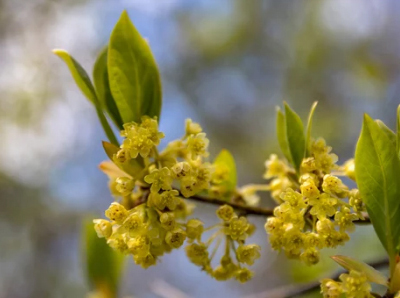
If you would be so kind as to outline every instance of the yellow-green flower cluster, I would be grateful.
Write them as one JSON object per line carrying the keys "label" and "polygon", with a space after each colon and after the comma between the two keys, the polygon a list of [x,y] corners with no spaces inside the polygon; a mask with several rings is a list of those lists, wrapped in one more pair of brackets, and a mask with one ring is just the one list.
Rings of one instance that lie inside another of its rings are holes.
{"label": "yellow-green flower cluster", "polygon": [[267,219],[265,226],[272,247],[277,250],[283,250],[289,258],[298,259],[310,265],[317,263],[319,259],[319,249],[326,247],[335,247],[343,244],[350,239],[348,233],[354,229],[354,221],[363,217],[362,213],[365,209],[357,189],[349,190],[340,178],[331,174],[331,170],[336,169],[337,156],[331,153],[331,147],[326,146],[325,141],[321,139],[313,142],[311,148],[311,156],[303,160],[300,176],[297,181],[293,179],[294,171],[276,157],[272,156],[267,163],[267,172],[266,177],[277,177],[282,180],[285,176],[291,180],[291,187],[285,189],[271,190],[280,193],[279,200],[281,204],[274,209],[274,216]]}
{"label": "yellow-green flower cluster", "polygon": [[[125,124],[121,136],[125,138],[120,148],[113,157],[113,163],[103,163],[100,168],[110,176],[110,188],[117,201],[111,204],[105,213],[109,220],[101,219],[94,220],[96,230],[99,236],[106,238],[108,244],[115,249],[125,254],[131,254],[136,263],[145,268],[155,264],[158,257],[165,253],[182,246],[186,238],[195,239],[201,237],[202,225],[197,221],[191,220],[185,223],[184,218],[191,213],[190,205],[185,202],[183,197],[188,197],[209,188],[212,174],[212,165],[203,160],[208,154],[208,140],[199,125],[188,119],[184,137],[180,140],[171,142],[163,152],[158,153],[157,146],[165,135],[158,131],[158,124],[156,119],[143,116],[141,124],[133,123]],[[181,191],[174,189],[174,183],[181,186]],[[129,174],[124,171],[129,168]]]}
{"label": "yellow-green flower cluster", "polygon": [[[241,282],[249,280],[253,274],[245,265],[252,265],[260,255],[260,246],[252,244],[245,244],[245,240],[254,230],[254,226],[248,223],[247,218],[237,216],[231,206],[225,205],[219,208],[217,213],[222,222],[206,230],[202,221],[195,219],[185,220],[191,209],[184,199],[203,191],[209,191],[207,194],[226,199],[227,194],[223,187],[229,178],[229,170],[218,164],[211,165],[205,159],[208,155],[208,140],[200,125],[189,120],[186,121],[185,134],[181,139],[170,142],[165,149],[159,153],[157,147],[164,134],[158,131],[157,120],[145,116],[140,124],[134,123],[125,124],[121,136],[125,137],[122,145],[113,157],[113,163],[102,163],[100,167],[110,178],[110,188],[117,201],[112,203],[105,213],[107,219],[98,219],[94,220],[96,230],[99,237],[104,237],[111,247],[125,254],[132,255],[135,263],[145,268],[155,264],[160,256],[182,246],[186,239],[189,243],[185,250],[191,262],[200,267],[218,280],[236,279]],[[220,244],[225,239],[225,253],[218,267],[212,269],[211,262]],[[203,232],[214,228],[218,230],[206,241],[202,241]],[[210,255],[209,249],[211,245],[215,247]],[[130,169],[129,174],[125,171],[126,167]]]}
{"label": "yellow-green flower cluster", "polygon": [[270,158],[265,162],[266,169],[266,173],[264,175],[264,179],[270,179],[272,180],[268,183],[268,187],[272,197],[277,203],[281,203],[281,195],[286,189],[295,187],[295,183],[294,183],[292,178],[295,173],[289,166],[286,162],[278,158],[277,154],[271,154]]}
{"label": "yellow-green flower cluster", "polygon": [[155,146],[159,145],[161,139],[164,138],[164,134],[158,131],[158,124],[157,120],[146,116],[143,116],[141,124],[133,123],[135,122],[124,124],[124,130],[121,131],[121,136],[125,138],[118,153],[116,157],[118,161],[123,162],[127,161],[131,159],[135,159],[139,155],[144,158],[149,156],[152,150],[154,150]]}
{"label": "yellow-green flower cluster", "polygon": [[365,298],[374,297],[371,293],[371,286],[367,279],[365,274],[354,270],[350,270],[349,274],[341,274],[339,278],[341,281],[335,281],[331,279],[325,279],[321,281],[321,292],[324,298],[338,298],[342,297],[353,298]]}
{"label": "yellow-green flower cluster", "polygon": [[[221,223],[214,226],[217,230],[206,242],[202,242],[200,237],[191,237],[190,243],[186,248],[186,252],[189,259],[192,263],[200,267],[217,280],[227,280],[233,278],[243,283],[251,279],[254,273],[243,265],[252,265],[256,259],[260,258],[260,246],[253,244],[245,244],[245,240],[251,235],[254,230],[254,226],[249,223],[245,217],[238,217],[231,206],[223,205],[217,211],[217,216],[221,219]],[[216,251],[220,245],[223,238],[225,241],[225,252],[220,260],[220,264],[213,269],[211,263]],[[213,251],[210,256],[209,248],[215,240],[216,243]]]}
{"label": "yellow-green flower cluster", "polygon": [[104,237],[110,246],[124,254],[129,254],[133,256],[135,263],[145,268],[155,264],[158,257],[171,250],[182,246],[186,238],[186,233],[175,220],[175,213],[171,212],[157,212],[157,208],[150,208],[144,204],[140,205],[128,210],[122,205],[114,201],[105,212],[106,217],[110,220],[98,219],[94,220],[96,231],[99,237]]}

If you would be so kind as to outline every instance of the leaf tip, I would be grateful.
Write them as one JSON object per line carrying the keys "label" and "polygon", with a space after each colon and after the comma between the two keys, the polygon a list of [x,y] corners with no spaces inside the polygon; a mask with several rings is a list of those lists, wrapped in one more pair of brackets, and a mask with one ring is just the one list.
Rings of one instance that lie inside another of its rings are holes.
{"label": "leaf tip", "polygon": [[66,54],[68,55],[68,52],[62,49],[53,49],[52,52],[54,54],[60,57],[61,57]]}

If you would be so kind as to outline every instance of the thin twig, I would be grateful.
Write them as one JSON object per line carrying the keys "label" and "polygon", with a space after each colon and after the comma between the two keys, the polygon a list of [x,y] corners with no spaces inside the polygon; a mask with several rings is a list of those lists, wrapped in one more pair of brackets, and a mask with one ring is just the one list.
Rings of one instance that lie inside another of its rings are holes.
{"label": "thin twig", "polygon": [[[245,205],[241,203],[232,202],[220,199],[197,195],[196,195],[186,198],[186,199],[214,205],[229,205],[238,211],[243,215],[253,215],[267,217],[273,216],[273,209],[261,207],[251,206]],[[370,219],[367,214],[363,214],[365,219],[360,219],[353,221],[356,224],[370,224]],[[147,193],[141,200],[137,201],[135,205],[141,204],[145,202],[149,193]],[[179,193],[180,196],[184,197],[180,190],[176,189]]]}
{"label": "thin twig", "polygon": [[[245,298],[291,298],[298,297],[302,295],[308,294],[319,289],[320,287],[320,281],[314,281],[309,283],[298,285],[288,285],[284,286],[257,294],[248,296]],[[372,262],[368,264],[376,269],[388,266],[390,261],[386,258]],[[339,279],[340,275],[346,271],[341,270],[336,273],[329,278],[335,280]]]}
{"label": "thin twig", "polygon": [[[196,195],[186,198],[188,199],[200,202],[216,205],[229,205],[244,215],[257,215],[261,216],[268,217],[273,215],[273,209],[270,209],[261,207],[247,206],[243,204],[231,202],[228,201],[215,198],[208,197]],[[181,196],[183,196],[179,190],[177,189],[180,193]]]}

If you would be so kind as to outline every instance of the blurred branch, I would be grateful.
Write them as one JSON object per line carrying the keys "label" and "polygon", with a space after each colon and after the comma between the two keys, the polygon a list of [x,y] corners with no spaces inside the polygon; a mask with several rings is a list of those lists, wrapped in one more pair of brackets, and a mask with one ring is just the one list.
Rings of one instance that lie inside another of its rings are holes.
{"label": "blurred branch", "polygon": [[[287,298],[300,297],[301,295],[305,295],[315,291],[320,288],[320,281],[312,281],[314,282],[307,283],[300,285],[288,285],[267,291],[257,294],[244,297],[246,298]],[[376,269],[388,266],[389,262],[387,258],[384,258],[368,264]],[[339,279],[340,275],[346,271],[341,270],[336,273],[329,278],[335,280]]]}
{"label": "blurred branch", "polygon": [[159,296],[163,298],[191,298],[180,290],[173,286],[162,280],[155,280],[150,286],[152,292]]}

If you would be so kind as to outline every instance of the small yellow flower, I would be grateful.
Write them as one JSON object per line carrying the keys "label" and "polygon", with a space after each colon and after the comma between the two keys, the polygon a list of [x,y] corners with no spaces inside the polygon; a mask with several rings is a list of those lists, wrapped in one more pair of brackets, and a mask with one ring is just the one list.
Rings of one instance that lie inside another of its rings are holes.
{"label": "small yellow flower", "polygon": [[355,175],[355,163],[354,159],[349,159],[348,162],[347,160],[343,166],[344,171],[346,176],[355,181],[356,180]]}
{"label": "small yellow flower", "polygon": [[323,279],[321,282],[321,294],[322,292],[324,298],[340,298],[342,293],[342,290],[341,283],[335,281],[331,279]]}
{"label": "small yellow flower", "polygon": [[232,217],[229,222],[229,226],[225,228],[225,234],[230,236],[233,240],[244,240],[248,235],[246,234],[249,224],[246,218],[244,217],[236,218],[238,217]]}
{"label": "small yellow flower", "polygon": [[204,230],[204,226],[203,222],[197,219],[191,219],[187,222],[186,227],[186,233],[188,238],[193,240],[197,239],[199,241]]}
{"label": "small yellow flower", "polygon": [[323,236],[326,236],[331,234],[336,230],[332,221],[326,218],[320,220],[319,220],[318,220],[316,224],[316,228],[318,233]]}
{"label": "small yellow flower", "polygon": [[129,152],[128,150],[124,149],[119,149],[119,150],[115,156],[114,158],[118,161],[118,162],[123,163],[128,160],[130,159]]}
{"label": "small yellow flower", "polygon": [[207,157],[208,153],[207,149],[209,144],[209,140],[206,138],[206,134],[204,133],[197,133],[199,134],[189,136],[187,142],[187,148],[190,154],[192,159],[195,159],[200,156]]}
{"label": "small yellow flower", "polygon": [[170,231],[167,232],[165,239],[166,243],[173,248],[179,248],[184,242],[186,238],[186,232],[179,228],[175,228],[174,230]]}
{"label": "small yellow flower", "polygon": [[219,218],[225,221],[228,221],[232,219],[235,215],[234,209],[231,206],[227,205],[222,205],[224,206],[220,206],[217,210],[216,213]]}
{"label": "small yellow flower", "polygon": [[352,298],[365,297],[371,297],[370,293],[371,289],[371,285],[368,282],[367,278],[365,274],[354,270],[351,270],[349,274],[342,274],[339,278],[342,282],[342,288],[345,293],[346,293],[346,297]]}
{"label": "small yellow flower", "polygon": [[317,233],[311,232],[307,232],[309,233],[305,233],[304,237],[304,241],[305,247],[312,248],[312,247],[317,248],[322,248],[324,243],[322,237]]}
{"label": "small yellow flower", "polygon": [[203,163],[197,168],[196,181],[196,190],[199,191],[203,189],[207,189],[210,187],[210,183],[214,168],[213,168],[211,164],[207,163]]}
{"label": "small yellow flower", "polygon": [[156,260],[154,256],[150,253],[145,256],[134,255],[133,258],[136,264],[141,266],[145,269],[156,264]]}
{"label": "small yellow flower", "polygon": [[187,162],[178,162],[180,163],[176,163],[172,168],[172,172],[175,178],[180,179],[181,179],[191,174],[191,167],[189,163]]}
{"label": "small yellow flower", "polygon": [[303,262],[308,265],[314,265],[318,263],[320,258],[320,255],[319,250],[313,247],[309,247],[302,253],[301,253],[300,257]]}
{"label": "small yellow flower", "polygon": [[312,172],[318,169],[317,168],[316,162],[314,157],[309,157],[304,159],[303,160],[301,166],[302,171],[305,172]]}
{"label": "small yellow flower", "polygon": [[213,173],[212,178],[212,182],[215,184],[219,184],[223,183],[229,179],[229,169],[227,165],[219,163],[215,163],[217,164],[214,164],[215,170]]}
{"label": "small yellow flower", "polygon": [[279,218],[275,217],[268,217],[264,227],[267,232],[272,234],[273,233],[278,233],[282,230],[283,226],[283,220]]}
{"label": "small yellow flower", "polygon": [[157,192],[161,189],[168,190],[170,191],[173,178],[172,178],[170,170],[166,167],[165,167],[161,169],[154,169],[151,173],[144,177],[145,182],[151,184],[151,188],[150,188],[152,192]]}
{"label": "small yellow flower", "polygon": [[122,224],[123,222],[126,218],[128,214],[128,213],[124,206],[116,202],[113,202],[110,206],[105,212],[105,216],[119,224]]}
{"label": "small yellow flower", "polygon": [[246,268],[241,268],[235,272],[235,279],[242,283],[244,283],[248,281],[253,277],[254,273],[248,269]]}
{"label": "small yellow flower", "polygon": [[200,266],[204,266],[210,262],[208,254],[207,247],[204,243],[196,244],[198,243],[193,243],[185,247],[186,253],[190,261],[196,265]]}
{"label": "small yellow flower", "polygon": [[342,231],[352,231],[356,228],[353,222],[354,221],[358,219],[358,216],[350,211],[350,209],[346,207],[342,207],[342,211],[337,211],[334,218],[335,222],[339,227],[341,232]]}
{"label": "small yellow flower", "polygon": [[235,272],[228,269],[228,268],[221,265],[219,265],[213,270],[212,275],[217,281],[223,281],[227,280],[231,278]]}
{"label": "small yellow flower", "polygon": [[180,202],[179,196],[179,192],[176,190],[166,190],[168,191],[164,191],[161,195],[161,205],[165,205],[165,207],[172,211],[175,210]]}
{"label": "small yellow flower", "polygon": [[318,219],[323,219],[328,216],[329,217],[333,216],[334,215],[336,211],[337,199],[325,193],[323,193],[316,199],[311,199],[310,198],[309,203],[312,207],[309,213],[318,217]]}
{"label": "small yellow flower", "polygon": [[186,136],[199,134],[200,133],[202,132],[202,127],[197,123],[192,121],[192,119],[186,119],[185,124],[185,134]]}
{"label": "small yellow flower", "polygon": [[97,219],[93,220],[93,222],[95,225],[94,227],[97,234],[99,238],[103,238],[103,237],[107,238],[111,236],[112,232],[112,226],[110,222],[106,220],[102,219]]}
{"label": "small yellow flower", "polygon": [[271,178],[285,175],[286,171],[286,167],[285,163],[281,160],[280,160],[276,154],[271,154],[269,158],[265,163],[265,166],[267,170],[264,176],[265,179],[269,179]]}
{"label": "small yellow flower", "polygon": [[[288,203],[285,205],[289,205],[292,208],[299,210],[307,207],[307,205],[301,194],[295,191],[290,188],[288,188],[285,192],[281,194],[281,200]],[[282,210],[286,209],[285,208],[284,206]]]}
{"label": "small yellow flower", "polygon": [[171,212],[165,212],[167,213],[163,213],[160,217],[160,222],[163,228],[167,230],[172,230],[175,226],[175,217],[173,213]]}
{"label": "small yellow flower", "polygon": [[126,242],[127,242],[127,238],[125,234],[122,234],[124,235],[114,233],[107,241],[110,247],[124,254],[129,254],[129,248]]}
{"label": "small yellow flower", "polygon": [[316,199],[319,197],[320,193],[320,192],[317,187],[312,180],[307,180],[309,181],[305,181],[300,187],[302,195],[309,199]]}
{"label": "small yellow flower", "polygon": [[142,118],[142,122],[140,125],[140,126],[148,131],[150,136],[149,137],[155,146],[159,145],[161,139],[165,137],[164,133],[158,131],[158,121],[155,119],[151,118],[147,116],[143,116]]}
{"label": "small yellow flower", "polygon": [[128,246],[130,252],[135,255],[143,257],[149,254],[150,246],[150,242],[148,237],[146,236],[139,236],[134,238],[130,238],[127,242],[127,246]]}
{"label": "small yellow flower", "polygon": [[249,265],[253,265],[255,260],[259,258],[260,256],[260,250],[261,250],[260,246],[253,244],[250,244],[246,245],[240,245],[237,249],[237,253],[238,261],[242,263],[245,263]]}
{"label": "small yellow flower", "polygon": [[126,177],[119,177],[115,180],[116,184],[115,189],[123,196],[127,196],[131,194],[135,186],[135,182],[133,179]]}
{"label": "small yellow flower", "polygon": [[144,222],[144,215],[140,212],[134,212],[127,216],[125,220],[123,221],[122,226],[123,229],[132,236],[137,234],[141,232],[146,228]]}
{"label": "small yellow flower", "polygon": [[326,175],[325,175],[323,179],[322,188],[325,193],[331,194],[335,194],[337,195],[341,193],[347,189],[339,178],[335,176],[328,174]]}

